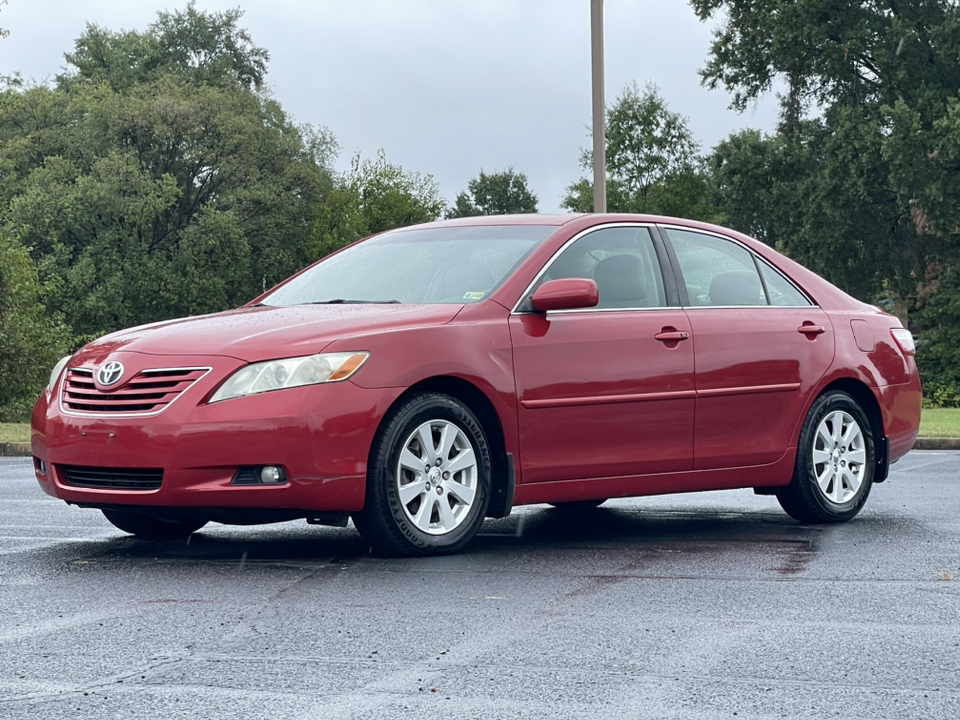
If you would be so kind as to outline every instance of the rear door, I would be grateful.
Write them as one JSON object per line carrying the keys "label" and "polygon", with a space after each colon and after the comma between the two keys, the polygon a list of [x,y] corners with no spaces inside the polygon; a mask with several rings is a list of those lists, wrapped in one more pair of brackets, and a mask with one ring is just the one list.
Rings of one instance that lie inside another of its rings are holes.
{"label": "rear door", "polygon": [[686,229],[662,227],[681,275],[686,309],[692,331],[696,370],[696,413],[694,437],[694,469],[702,469],[760,465],[776,461],[797,443],[796,428],[815,386],[831,364],[834,354],[834,337],[828,316],[773,266],[730,238]]}

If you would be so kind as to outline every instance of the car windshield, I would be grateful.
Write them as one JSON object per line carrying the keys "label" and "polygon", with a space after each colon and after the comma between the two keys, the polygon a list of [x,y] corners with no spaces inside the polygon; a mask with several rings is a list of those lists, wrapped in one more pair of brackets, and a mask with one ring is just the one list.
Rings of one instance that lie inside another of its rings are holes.
{"label": "car windshield", "polygon": [[315,303],[383,303],[460,304],[477,302],[489,296],[555,227],[536,225],[497,225],[406,229],[389,232],[350,247],[310,268],[261,300],[263,305],[282,306]]}

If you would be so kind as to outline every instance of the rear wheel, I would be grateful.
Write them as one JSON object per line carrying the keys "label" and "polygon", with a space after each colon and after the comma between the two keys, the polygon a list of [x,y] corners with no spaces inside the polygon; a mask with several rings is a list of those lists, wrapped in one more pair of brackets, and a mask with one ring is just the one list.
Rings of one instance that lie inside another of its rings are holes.
{"label": "rear wheel", "polygon": [[384,421],[375,439],[368,469],[365,509],[352,517],[357,529],[378,551],[396,555],[425,555],[457,552],[473,538],[483,521],[489,500],[491,483],[491,460],[489,446],[482,426],[468,407],[454,397],[438,393],[422,393],[412,397],[390,413]]}
{"label": "rear wheel", "polygon": [[162,518],[149,514],[111,509],[101,509],[107,520],[120,530],[145,539],[165,540],[184,539],[205,525],[208,521],[204,520],[169,518]]}
{"label": "rear wheel", "polygon": [[870,492],[876,466],[873,433],[869,420],[859,404],[848,394],[837,390],[823,395],[815,401],[804,423],[799,440],[794,476],[790,484],[777,492],[777,498],[784,510],[792,517],[802,522],[815,523],[843,522],[852,518],[861,510]]}

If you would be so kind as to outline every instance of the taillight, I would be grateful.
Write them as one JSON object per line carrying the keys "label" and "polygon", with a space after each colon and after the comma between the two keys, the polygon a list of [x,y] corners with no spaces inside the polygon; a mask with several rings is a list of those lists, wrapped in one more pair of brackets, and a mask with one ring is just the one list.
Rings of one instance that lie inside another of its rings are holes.
{"label": "taillight", "polygon": [[909,330],[902,328],[892,328],[890,331],[893,338],[899,347],[901,351],[905,354],[911,355],[915,354],[915,343],[912,335]]}

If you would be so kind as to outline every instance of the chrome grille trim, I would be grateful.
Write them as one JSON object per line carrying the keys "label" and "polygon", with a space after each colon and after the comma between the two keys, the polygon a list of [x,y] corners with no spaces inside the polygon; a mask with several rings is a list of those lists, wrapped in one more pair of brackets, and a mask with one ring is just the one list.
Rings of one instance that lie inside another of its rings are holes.
{"label": "chrome grille trim", "polygon": [[61,413],[71,416],[109,418],[147,417],[157,415],[171,405],[184,393],[213,369],[208,366],[156,368],[141,370],[117,389],[106,392],[97,389],[94,380],[94,369],[87,367],[66,367],[60,384],[59,405]]}

